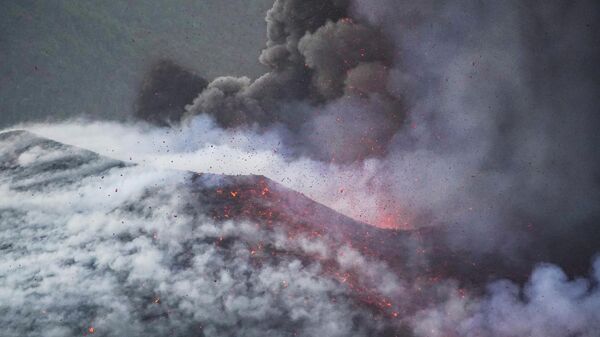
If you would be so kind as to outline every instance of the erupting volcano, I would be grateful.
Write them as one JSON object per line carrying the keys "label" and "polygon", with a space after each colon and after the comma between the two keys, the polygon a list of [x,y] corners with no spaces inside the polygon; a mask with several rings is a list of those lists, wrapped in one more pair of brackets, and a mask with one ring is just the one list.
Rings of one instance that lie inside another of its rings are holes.
{"label": "erupting volcano", "polygon": [[[357,222],[263,176],[233,176],[160,170],[128,164],[20,131],[0,133],[1,145],[4,237],[2,267],[11,272],[4,280],[5,284],[22,284],[9,298],[19,298],[26,317],[38,317],[30,332],[50,329],[58,334],[88,334],[140,333],[193,334],[198,335],[233,334],[236,330],[229,326],[218,311],[198,317],[194,306],[200,304],[223,307],[252,333],[265,330],[268,335],[299,335],[316,328],[324,332],[333,313],[345,326],[329,327],[332,335],[361,334],[403,337],[411,323],[408,319],[440,300],[441,291],[463,298],[470,292],[479,293],[484,282],[497,275],[524,281],[527,274],[515,274],[514,267],[497,258],[474,260],[474,256],[449,249],[442,229],[402,230],[379,228]],[[278,312],[276,321],[267,320],[263,300],[264,292],[270,293],[269,300]],[[9,317],[2,323],[9,333],[16,334],[20,327]],[[103,283],[102,287],[83,292],[76,289],[91,281]],[[129,321],[126,325],[109,313],[125,309]],[[58,306],[53,302],[66,296],[70,304]],[[62,215],[72,205],[77,205],[73,216]],[[461,286],[453,290],[447,279],[457,280]],[[332,310],[313,317],[312,310]],[[37,270],[37,261],[44,261],[45,269]],[[210,293],[197,292],[211,284]],[[49,206],[53,200],[61,200],[56,206]],[[30,226],[32,219],[40,219],[36,225]],[[26,242],[41,242],[32,247]]]}
{"label": "erupting volcano", "polygon": [[467,1],[342,0],[202,1],[86,2],[63,0],[53,3],[6,1],[0,11],[0,127],[0,169],[0,337],[46,336],[349,337],[597,337],[600,330],[600,140],[598,136],[600,96],[598,5],[592,1],[473,2]]}

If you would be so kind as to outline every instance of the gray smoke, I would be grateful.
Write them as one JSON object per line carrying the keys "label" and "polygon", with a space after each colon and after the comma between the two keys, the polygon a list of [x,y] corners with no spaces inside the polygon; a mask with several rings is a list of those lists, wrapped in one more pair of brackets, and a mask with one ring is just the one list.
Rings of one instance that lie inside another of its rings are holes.
{"label": "gray smoke", "polygon": [[169,60],[161,60],[153,65],[149,73],[144,80],[142,87],[137,99],[134,114],[135,117],[158,125],[165,126],[180,121],[185,107],[190,102],[196,97],[197,93],[206,88],[207,84],[206,80],[194,73],[180,66]]}
{"label": "gray smoke", "polygon": [[[61,127],[48,131],[51,136],[86,144],[105,154],[119,153],[121,160],[143,152],[146,160],[193,170],[258,171],[350,216],[380,226],[401,228],[448,227],[449,240],[458,251],[489,254],[499,253],[526,272],[536,261],[556,262],[569,272],[582,273],[600,244],[600,234],[595,230],[599,217],[597,106],[597,30],[593,29],[598,15],[594,3],[474,3],[466,1],[443,4],[427,1],[411,4],[400,1],[293,1],[277,0],[267,16],[268,40],[260,59],[271,71],[257,79],[221,77],[209,83],[188,108],[186,121],[168,136],[174,148],[150,147],[157,139],[135,140],[147,144],[142,148],[114,143],[121,139],[138,137],[137,133],[103,141],[80,128],[70,131],[69,137],[61,136]],[[208,115],[217,125],[205,119]],[[234,137],[231,141],[218,137]]]}
{"label": "gray smoke", "polygon": [[[597,5],[592,2],[534,2],[526,4],[459,1],[445,4],[427,0],[415,4],[392,0],[338,2],[277,1],[267,15],[268,41],[260,60],[272,70],[256,80],[228,77],[216,78],[188,109],[188,115],[209,114],[224,128],[278,131],[288,159],[306,158],[340,165],[325,169],[328,173],[351,172],[352,178],[332,189],[352,189],[353,180],[364,181],[352,193],[386,215],[365,215],[370,223],[388,222],[411,226],[453,225],[451,240],[457,247],[502,253],[516,260],[550,259],[582,272],[600,243],[600,237],[594,229],[600,217],[599,171],[597,125],[598,57]],[[473,236],[487,239],[473,241]]]}
{"label": "gray smoke", "polygon": [[[350,162],[385,153],[389,140],[402,123],[403,113],[399,98],[389,93],[384,84],[393,60],[393,47],[382,32],[372,26],[355,22],[348,15],[348,1],[313,1],[277,0],[267,15],[267,46],[260,56],[260,62],[270,68],[269,72],[253,81],[248,78],[222,77],[215,79],[194,101],[187,109],[188,116],[207,114],[213,117],[222,128],[241,127],[257,124],[263,127],[283,125],[292,136],[286,143],[298,155],[305,155],[322,160]],[[314,128],[314,122],[325,129],[335,129],[335,134],[341,134],[344,146],[338,141],[329,141],[334,137]],[[349,112],[338,111],[350,107]],[[324,140],[327,146],[322,146]]]}
{"label": "gray smoke", "polygon": [[523,288],[507,280],[498,281],[489,285],[485,296],[473,297],[464,289],[450,288],[446,301],[441,305],[421,311],[411,318],[413,328],[417,336],[465,336],[469,337],[484,336],[507,337],[511,336],[556,337],[573,336],[592,337],[597,335],[600,330],[600,292],[598,286],[600,279],[600,259],[596,259],[590,277],[570,280],[559,267],[551,265],[542,265],[536,268],[527,284]]}
{"label": "gray smoke", "polygon": [[408,130],[399,131],[382,171],[389,172],[378,184],[399,196],[428,223],[456,223],[456,246],[501,251],[511,256],[524,254],[529,259],[550,259],[584,271],[589,257],[600,247],[600,238],[595,229],[600,219],[598,177],[600,167],[597,154],[598,96],[594,94],[599,88],[597,63],[600,50],[597,46],[598,30],[593,28],[600,12],[593,2],[531,2],[526,5],[516,2],[478,2],[462,1],[443,4],[426,0],[415,4],[392,1],[354,1],[353,6],[355,14],[387,32],[401,53],[388,83],[390,92],[401,92],[409,107]]}

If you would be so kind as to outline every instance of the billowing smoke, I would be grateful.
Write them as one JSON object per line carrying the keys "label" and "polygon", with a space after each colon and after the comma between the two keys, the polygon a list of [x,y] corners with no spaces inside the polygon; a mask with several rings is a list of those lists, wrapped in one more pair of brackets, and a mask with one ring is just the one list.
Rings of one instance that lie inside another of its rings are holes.
{"label": "billowing smoke", "polygon": [[382,31],[368,24],[357,23],[348,17],[348,1],[316,1],[278,0],[267,14],[267,46],[260,56],[260,61],[270,68],[269,72],[253,81],[247,78],[221,77],[214,80],[194,101],[187,109],[188,115],[207,114],[214,117],[219,125],[224,128],[258,125],[265,127],[281,125],[292,135],[284,140],[296,156],[304,155],[324,161],[351,162],[385,153],[390,139],[402,124],[404,112],[399,98],[388,92],[385,84],[393,61],[393,46]]}
{"label": "billowing smoke", "polygon": [[450,291],[446,302],[436,307],[419,312],[412,320],[415,334],[419,336],[496,336],[500,337],[517,336],[551,337],[574,336],[592,337],[596,335],[600,329],[598,310],[600,309],[600,292],[598,286],[600,279],[600,259],[596,259],[590,279],[579,278],[570,281],[561,269],[552,265],[541,265],[534,271],[526,285],[522,288],[506,280],[496,282],[489,285],[485,296],[473,298],[462,289],[455,288]]}
{"label": "billowing smoke", "polygon": [[[213,80],[187,108],[187,119],[173,128],[186,134],[182,138],[171,132],[171,143],[178,143],[177,148],[145,160],[180,163],[178,167],[197,171],[219,167],[225,172],[262,173],[348,215],[381,227],[411,228],[427,226],[451,226],[451,241],[460,249],[506,254],[509,259],[535,261],[548,259],[582,272],[587,268],[587,258],[596,251],[600,236],[595,228],[600,217],[597,150],[597,69],[593,67],[598,55],[595,6],[591,3],[565,4],[472,3],[467,1],[443,5],[428,1],[411,4],[393,0],[367,1],[303,1],[277,0],[267,15],[267,46],[259,58],[271,70],[257,79],[222,77]],[[239,150],[218,152],[212,145],[227,144]],[[211,153],[229,157],[219,165]],[[186,152],[185,160],[176,160],[181,151]],[[232,163],[231,159],[240,157],[240,165]],[[214,118],[214,126],[202,116]],[[218,137],[234,137],[228,142]]]}
{"label": "billowing smoke", "polygon": [[[598,123],[594,107],[597,84],[591,66],[599,53],[594,42],[598,35],[590,27],[596,16],[591,4],[570,5],[537,3],[527,6],[515,4],[476,4],[465,2],[442,5],[427,1],[414,4],[391,1],[277,1],[267,15],[268,41],[260,60],[272,70],[258,79],[222,77],[213,81],[188,108],[188,115],[209,114],[221,127],[242,129],[256,126],[279,132],[288,158],[306,157],[319,161],[373,167],[378,169],[353,171],[352,180],[332,189],[343,189],[363,200],[361,190],[372,196],[368,205],[379,204],[376,215],[365,216],[369,222],[419,226],[441,223],[466,224],[460,230],[474,231],[501,238],[507,225],[513,227],[510,232],[542,227],[563,228],[565,223],[590,225],[596,218],[598,163],[594,160],[597,141],[594,128]],[[351,193],[355,179],[367,182]],[[492,247],[509,251],[515,247]],[[557,18],[566,11],[566,19]]]}
{"label": "billowing smoke", "polygon": [[417,213],[415,225],[453,223],[457,246],[489,251],[500,251],[518,262],[522,258],[533,260],[551,259],[571,268],[578,263],[580,272],[587,268],[582,262],[597,250],[600,240],[595,228],[600,220],[598,179],[600,168],[597,153],[599,142],[596,129],[600,121],[596,112],[598,104],[599,74],[596,66],[600,50],[594,42],[600,37],[594,26],[600,12],[594,3],[587,1],[577,3],[559,2],[551,4],[539,1],[524,5],[517,3],[476,3],[465,1],[442,4],[432,1],[421,1],[417,4],[391,0],[387,1],[353,1],[353,14],[384,30],[400,52],[391,73],[388,89],[403,96],[408,107],[407,129],[396,134],[390,155],[382,161],[382,167],[375,179],[383,190],[393,197],[394,209],[401,205]]}

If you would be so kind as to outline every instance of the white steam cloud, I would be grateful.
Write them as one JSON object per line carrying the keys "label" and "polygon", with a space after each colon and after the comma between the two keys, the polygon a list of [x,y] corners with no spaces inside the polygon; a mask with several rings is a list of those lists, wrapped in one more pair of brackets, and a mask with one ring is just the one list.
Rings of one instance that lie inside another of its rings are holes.
{"label": "white steam cloud", "polygon": [[533,273],[528,283],[522,288],[508,281],[498,281],[489,285],[485,297],[473,297],[465,294],[465,290],[453,289],[446,302],[433,308],[419,312],[412,320],[413,327],[417,335],[434,337],[449,336],[464,336],[469,337],[482,336],[508,337],[513,336],[550,337],[579,336],[586,337],[596,336],[600,330],[600,291],[598,287],[600,280],[600,259],[596,259],[590,279],[581,278],[570,280],[559,267],[551,265],[540,265]]}

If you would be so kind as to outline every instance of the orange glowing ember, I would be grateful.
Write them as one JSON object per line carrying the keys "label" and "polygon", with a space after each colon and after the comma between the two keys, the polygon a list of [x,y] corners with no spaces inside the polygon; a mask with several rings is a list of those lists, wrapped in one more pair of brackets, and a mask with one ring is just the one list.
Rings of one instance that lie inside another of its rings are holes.
{"label": "orange glowing ember", "polygon": [[270,191],[268,187],[264,187],[261,193],[262,196],[266,196]]}
{"label": "orange glowing ember", "polygon": [[396,222],[394,217],[390,215],[384,215],[379,217],[378,221],[376,222],[377,226],[377,227],[384,228],[397,228]]}
{"label": "orange glowing ember", "polygon": [[413,229],[409,222],[405,220],[405,216],[403,216],[398,212],[384,212],[375,218],[374,225],[377,227],[387,229],[408,230]]}

